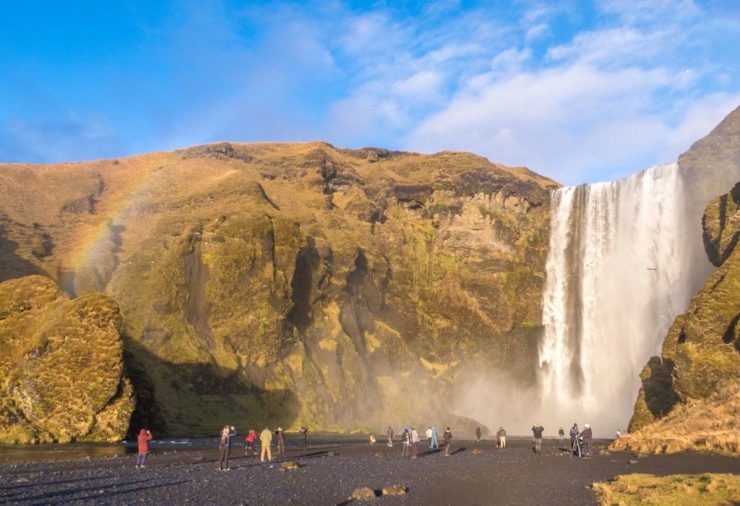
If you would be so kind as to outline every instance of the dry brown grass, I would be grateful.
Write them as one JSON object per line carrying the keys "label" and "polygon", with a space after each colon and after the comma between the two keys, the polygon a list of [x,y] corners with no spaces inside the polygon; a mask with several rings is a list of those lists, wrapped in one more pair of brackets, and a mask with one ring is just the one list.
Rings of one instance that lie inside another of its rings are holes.
{"label": "dry brown grass", "polygon": [[708,452],[734,456],[740,455],[740,435],[738,431],[738,421],[740,417],[740,385],[734,383],[720,390],[717,394],[705,400],[691,400],[685,405],[678,406],[666,417],[634,433],[626,435],[612,443],[610,448],[616,450],[630,450],[642,453],[658,454],[663,453],[675,453],[688,450]]}
{"label": "dry brown grass", "polygon": [[607,483],[595,483],[593,488],[599,500],[602,505],[672,505],[676,506],[727,505],[736,505],[740,494],[740,476],[731,474],[713,474],[705,473],[698,475],[671,475],[663,477],[647,474],[635,474],[619,476],[615,481]]}

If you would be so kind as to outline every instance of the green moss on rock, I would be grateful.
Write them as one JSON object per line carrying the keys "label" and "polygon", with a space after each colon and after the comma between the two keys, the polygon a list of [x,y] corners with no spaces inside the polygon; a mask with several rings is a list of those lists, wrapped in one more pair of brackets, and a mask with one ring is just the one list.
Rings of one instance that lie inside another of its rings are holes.
{"label": "green moss on rock", "polygon": [[123,350],[119,332],[121,318],[117,304],[105,295],[96,293],[71,300],[61,293],[53,280],[38,275],[0,283],[0,379],[0,442],[39,442],[85,440],[112,441],[121,439],[126,433],[134,402],[132,388],[123,375]]}

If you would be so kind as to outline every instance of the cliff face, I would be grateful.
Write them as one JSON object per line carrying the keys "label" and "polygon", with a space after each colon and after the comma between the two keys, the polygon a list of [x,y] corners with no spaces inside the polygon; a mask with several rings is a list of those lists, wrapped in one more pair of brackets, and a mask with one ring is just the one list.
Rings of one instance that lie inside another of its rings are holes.
{"label": "cliff face", "polygon": [[737,436],[737,420],[740,403],[740,337],[738,327],[740,316],[740,249],[737,244],[740,233],[740,182],[730,192],[715,199],[709,204],[703,217],[704,240],[708,256],[713,263],[719,267],[692,301],[688,310],[677,318],[664,341],[661,358],[653,357],[642,373],[643,386],[639,393],[629,431],[638,433],[616,443],[616,447],[655,451],[676,451],[688,448],[697,449],[705,448],[726,453],[737,453],[740,449]]}
{"label": "cliff face", "polygon": [[123,374],[123,348],[118,330],[121,320],[117,305],[109,298],[99,293],[69,300],[50,278],[41,276],[30,276],[0,283],[0,420],[0,443],[67,442],[74,440],[107,441],[119,440],[125,435],[134,406],[132,386]]}
{"label": "cliff face", "polygon": [[511,169],[470,154],[444,153],[428,156],[371,149],[342,151],[324,143],[239,145],[224,143],[118,160],[54,166],[0,165],[0,280],[40,272],[53,276],[74,296],[103,290],[120,305],[127,372],[137,390],[136,426],[145,423],[173,434],[208,434],[226,422],[255,425],[269,421],[291,427],[307,424],[315,429],[353,429],[446,412],[444,393],[467,366],[492,365],[510,371],[521,383],[533,382],[548,234],[548,190],[558,185],[524,169]]}

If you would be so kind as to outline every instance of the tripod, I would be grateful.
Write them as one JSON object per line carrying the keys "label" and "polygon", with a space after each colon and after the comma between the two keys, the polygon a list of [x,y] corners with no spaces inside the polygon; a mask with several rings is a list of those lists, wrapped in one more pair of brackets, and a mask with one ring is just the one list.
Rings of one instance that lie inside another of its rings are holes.
{"label": "tripod", "polygon": [[572,438],[569,457],[571,459],[575,452],[579,458],[582,457],[582,453],[580,441],[580,436],[576,436],[575,438]]}

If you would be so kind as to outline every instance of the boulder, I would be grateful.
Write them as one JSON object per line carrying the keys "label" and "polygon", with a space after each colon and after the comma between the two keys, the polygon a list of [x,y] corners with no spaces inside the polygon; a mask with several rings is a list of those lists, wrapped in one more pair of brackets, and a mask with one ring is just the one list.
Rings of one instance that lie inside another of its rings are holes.
{"label": "boulder", "polygon": [[0,283],[0,394],[0,442],[9,443],[91,441],[118,441],[126,435],[134,405],[132,385],[124,375],[123,346],[119,332],[121,317],[117,304],[104,294],[91,294],[72,300],[65,296],[51,278],[40,276],[30,276]]}
{"label": "boulder", "polygon": [[376,494],[374,490],[368,487],[360,487],[354,489],[349,499],[356,500],[368,500],[376,498]]}

